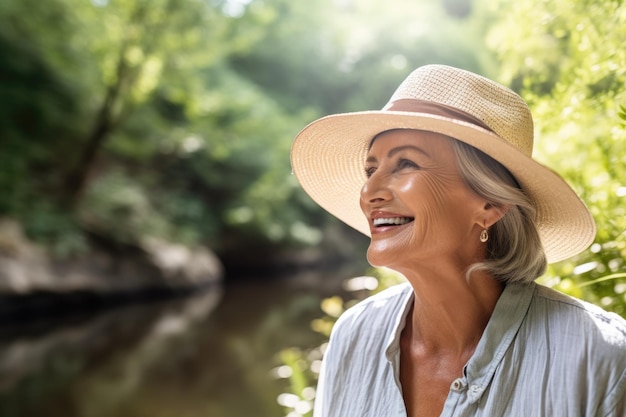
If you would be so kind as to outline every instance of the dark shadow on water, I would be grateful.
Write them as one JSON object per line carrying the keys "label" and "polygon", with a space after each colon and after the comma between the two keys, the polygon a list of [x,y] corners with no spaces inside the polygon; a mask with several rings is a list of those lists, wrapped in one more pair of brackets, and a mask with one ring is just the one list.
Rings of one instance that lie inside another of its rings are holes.
{"label": "dark shadow on water", "polygon": [[329,281],[324,287],[314,285],[315,278],[305,278],[297,285],[284,281],[265,282],[256,280],[227,286],[220,291],[210,290],[188,297],[116,308],[93,315],[66,315],[60,318],[26,323],[16,322],[0,327],[0,417],[244,417],[279,417],[285,414],[275,400],[287,383],[271,377],[271,369],[278,365],[277,352],[289,346],[314,346],[322,341],[322,337],[310,330],[310,321],[320,316],[319,303],[324,296],[330,295],[336,285]]}

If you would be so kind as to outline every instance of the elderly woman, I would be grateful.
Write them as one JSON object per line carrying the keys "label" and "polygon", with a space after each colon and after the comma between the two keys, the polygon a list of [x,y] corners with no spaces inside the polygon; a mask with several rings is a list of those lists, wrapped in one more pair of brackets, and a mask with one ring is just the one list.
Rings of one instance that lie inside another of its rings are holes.
{"label": "elderly woman", "polygon": [[372,265],[390,268],[403,274],[407,282],[368,298],[346,312],[335,324],[323,362],[314,412],[316,417],[453,416],[626,416],[626,322],[618,316],[535,283],[548,263],[562,260],[583,251],[594,239],[595,225],[587,208],[560,176],[532,159],[533,121],[526,103],[514,92],[484,77],[448,66],[430,65],[416,69],[399,87],[383,110],[334,115],[315,121],[300,132],[293,143],[291,158],[294,172],[306,192],[325,209],[349,225],[372,237],[367,256]]}

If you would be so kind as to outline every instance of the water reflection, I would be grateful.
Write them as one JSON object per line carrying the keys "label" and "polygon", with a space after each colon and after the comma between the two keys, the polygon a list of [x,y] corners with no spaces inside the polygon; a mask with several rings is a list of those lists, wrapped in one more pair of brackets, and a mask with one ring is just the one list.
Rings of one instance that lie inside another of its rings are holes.
{"label": "water reflection", "polygon": [[90,317],[79,317],[60,323],[49,322],[35,327],[15,325],[0,329],[0,416],[23,417],[187,417],[237,417],[241,416],[274,417],[285,415],[275,400],[283,390],[285,382],[271,377],[271,369],[278,364],[277,353],[287,346],[311,346],[321,342],[321,336],[310,330],[309,322],[319,315],[319,302],[324,295],[278,283],[249,283],[226,287],[222,292],[210,291],[189,298],[118,309]]}

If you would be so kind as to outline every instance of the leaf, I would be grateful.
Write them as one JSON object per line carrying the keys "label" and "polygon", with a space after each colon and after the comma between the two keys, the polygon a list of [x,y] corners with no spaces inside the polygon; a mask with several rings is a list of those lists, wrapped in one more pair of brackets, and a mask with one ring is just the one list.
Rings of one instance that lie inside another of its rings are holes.
{"label": "leaf", "polygon": [[626,121],[626,107],[620,104],[619,107],[620,107],[620,111],[618,113],[618,117],[623,120]]}

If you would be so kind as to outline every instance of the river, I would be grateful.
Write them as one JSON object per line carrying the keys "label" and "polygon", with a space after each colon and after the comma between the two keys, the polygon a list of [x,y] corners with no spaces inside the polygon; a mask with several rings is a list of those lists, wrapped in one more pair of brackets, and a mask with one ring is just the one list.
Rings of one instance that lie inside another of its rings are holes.
{"label": "river", "polygon": [[0,417],[285,417],[286,411],[277,403],[277,396],[286,391],[287,380],[278,378],[275,371],[281,364],[278,353],[289,347],[310,347],[319,345],[325,339],[309,327],[312,320],[321,316],[320,301],[338,290],[340,280],[308,277],[299,280],[247,281],[181,298],[116,308],[104,312],[5,324],[0,329]]}

